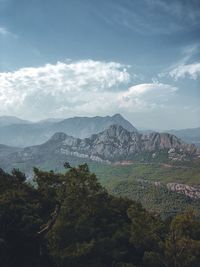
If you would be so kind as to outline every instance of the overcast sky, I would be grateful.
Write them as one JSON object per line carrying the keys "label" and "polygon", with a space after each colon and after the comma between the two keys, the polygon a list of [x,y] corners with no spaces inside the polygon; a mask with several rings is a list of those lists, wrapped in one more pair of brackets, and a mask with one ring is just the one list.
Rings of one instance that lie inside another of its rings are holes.
{"label": "overcast sky", "polygon": [[120,113],[138,128],[161,129],[200,127],[200,0],[78,0],[0,0],[0,115],[14,115],[25,119],[36,120],[52,117],[61,117],[107,115]]}

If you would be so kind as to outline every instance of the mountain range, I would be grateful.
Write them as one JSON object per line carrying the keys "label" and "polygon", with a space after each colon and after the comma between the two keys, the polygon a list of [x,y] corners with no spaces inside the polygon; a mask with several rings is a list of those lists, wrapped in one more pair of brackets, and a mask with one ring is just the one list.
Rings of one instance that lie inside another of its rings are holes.
{"label": "mountain range", "polygon": [[[114,114],[116,115],[102,117],[98,116],[94,117],[75,117],[66,119],[56,118],[49,118],[41,121],[35,122],[20,119],[20,118],[9,116],[0,116],[0,144],[6,145],[8,146],[23,147],[42,144],[52,137],[51,136],[57,132],[62,132],[75,137],[80,138],[84,138],[89,137],[93,134],[98,133],[105,130],[110,126],[114,124],[120,125],[124,128],[131,132],[136,132],[137,130],[132,124],[119,114]],[[193,129],[171,130],[164,131],[180,138],[187,143],[192,143],[200,147],[200,128],[191,128]],[[144,134],[148,134],[156,131],[149,130],[139,131]]]}
{"label": "mountain range", "polygon": [[25,120],[12,116],[0,116],[0,127],[2,127],[10,125],[26,124],[30,124],[31,122],[27,120]]}
{"label": "mountain range", "polygon": [[[70,136],[62,132],[56,133],[46,142],[40,145],[23,148],[13,148],[5,146],[0,147],[0,157],[1,167],[8,169],[15,167],[18,167],[26,172],[30,172],[33,166],[55,169],[63,167],[63,162],[68,161],[73,163],[86,162],[113,163],[121,161],[164,161],[168,160],[177,161],[183,161],[192,159],[199,156],[199,151],[195,145],[185,143],[175,136],[167,133],[159,133],[141,134],[136,131],[130,131],[115,123],[105,130],[97,134],[93,134],[88,138],[83,138],[83,139]],[[6,158],[4,150],[6,152]]]}
{"label": "mountain range", "polygon": [[62,120],[53,119],[49,119],[41,121],[35,123],[26,121],[13,117],[0,117],[0,143],[8,146],[23,147],[42,144],[48,140],[51,136],[57,132],[62,132],[75,137],[81,138],[85,138],[90,136],[93,134],[98,133],[108,128],[110,125],[117,124],[122,126],[126,129],[130,131],[137,131],[136,128],[119,114],[114,114],[116,115],[103,117],[98,116],[94,117],[78,117],[70,118]]}
{"label": "mountain range", "polygon": [[200,127],[196,128],[185,129],[177,130],[171,130],[167,131],[167,132],[177,136],[183,140],[188,143],[192,143],[200,147]]}
{"label": "mountain range", "polygon": [[[167,133],[163,133],[151,131],[140,132],[129,122],[118,113],[112,116],[100,117],[76,117],[63,120],[61,119],[48,119],[34,123],[29,121],[22,120],[15,117],[0,117],[0,168],[9,172],[14,168],[18,168],[26,174],[29,178],[33,176],[33,166],[45,170],[63,171],[63,162],[69,162],[72,166],[84,163],[88,163],[90,167],[98,175],[98,179],[112,192],[127,196],[133,199],[142,201],[148,194],[150,206],[143,203],[147,209],[157,207],[157,197],[168,203],[170,207],[174,205],[175,209],[180,205],[175,202],[179,193],[183,194],[182,198],[187,202],[186,196],[193,197],[199,196],[199,188],[195,181],[199,181],[199,169],[200,149],[193,144],[185,142],[177,136],[182,136],[189,141],[194,140],[193,133],[198,137],[198,130],[191,129]],[[153,197],[158,190],[159,196]],[[168,196],[173,191],[175,195]],[[159,209],[165,212],[165,207]],[[185,174],[187,179],[183,180]],[[189,135],[192,139],[187,139]]]}

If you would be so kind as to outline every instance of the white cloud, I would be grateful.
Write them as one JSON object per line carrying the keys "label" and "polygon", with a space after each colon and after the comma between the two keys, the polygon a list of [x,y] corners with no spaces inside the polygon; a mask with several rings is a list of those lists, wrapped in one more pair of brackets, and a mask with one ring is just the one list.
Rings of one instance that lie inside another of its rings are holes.
{"label": "white cloud", "polygon": [[102,115],[111,114],[117,112],[138,112],[145,111],[150,108],[153,109],[161,107],[165,103],[169,96],[175,92],[177,88],[156,82],[136,85],[129,88],[129,84],[135,76],[129,73],[125,66],[115,62],[105,62],[89,60],[78,61],[60,62],[54,65],[50,64],[36,68],[23,68],[13,72],[6,72],[0,73],[0,115],[6,114],[18,116],[31,119],[42,119],[48,117],[63,117],[93,115]]}
{"label": "white cloud", "polygon": [[134,109],[140,111],[148,111],[149,109],[153,109],[163,107],[164,103],[168,101],[171,95],[172,96],[179,89],[170,85],[157,82],[152,82],[154,83],[142,84],[136,85],[129,88],[127,92],[121,93],[121,94],[119,98],[120,106],[122,108],[126,108],[130,110]]}
{"label": "white cloud", "polygon": [[192,79],[196,80],[200,75],[200,63],[194,63],[190,64],[186,64],[180,65],[173,69],[169,72],[169,75],[176,80],[178,80],[180,78],[185,78],[187,76],[191,78]]}
{"label": "white cloud", "polygon": [[8,72],[0,73],[0,109],[1,113],[17,110],[19,111],[27,109],[25,112],[34,111],[36,117],[40,107],[40,113],[45,112],[47,116],[52,112],[64,109],[67,107],[73,108],[77,105],[83,105],[88,102],[88,99],[95,101],[94,97],[100,96],[100,94],[104,95],[103,91],[112,91],[117,89],[130,81],[130,75],[124,66],[119,63],[113,62],[104,62],[89,60],[85,60],[81,61],[64,63],[58,61],[56,65],[48,64],[44,66],[36,68],[23,68],[13,72]]}
{"label": "white cloud", "polygon": [[196,59],[198,56],[198,54],[200,46],[198,43],[193,43],[192,45],[188,45],[183,47],[180,50],[180,59],[167,68],[167,69],[160,73],[158,75],[159,78],[167,77],[171,77],[178,81],[179,78],[183,78],[187,76],[193,79],[197,79],[199,74],[199,65],[200,63],[196,62],[195,64]]}

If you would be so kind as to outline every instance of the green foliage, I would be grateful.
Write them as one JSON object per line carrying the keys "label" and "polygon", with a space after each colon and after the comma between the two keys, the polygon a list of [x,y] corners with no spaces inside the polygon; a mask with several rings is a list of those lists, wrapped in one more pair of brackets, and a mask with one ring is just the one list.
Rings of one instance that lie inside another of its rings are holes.
{"label": "green foliage", "polygon": [[25,267],[112,267],[197,267],[200,261],[200,223],[193,212],[179,214],[171,219],[163,220],[144,209],[141,204],[127,198],[110,195],[101,185],[94,174],[90,172],[87,164],[81,165],[75,168],[65,163],[66,173],[59,173],[42,171],[36,168],[34,170],[34,187],[25,181],[23,174],[16,170],[9,174],[0,169],[0,267],[12,267],[16,266]]}
{"label": "green foliage", "polygon": [[195,162],[193,163],[184,163],[184,165],[179,165],[182,163],[176,163],[176,165],[153,163],[143,163],[133,162],[132,164],[126,165],[111,165],[91,163],[89,165],[90,169],[96,174],[102,184],[107,187],[111,188],[119,182],[126,180],[132,181],[135,180],[154,182],[161,182],[165,184],[170,182],[185,183],[189,185],[200,185],[200,163]]}
{"label": "green foliage", "polygon": [[128,243],[127,231],[128,227],[128,218],[126,211],[131,201],[120,199],[120,200],[110,196],[101,186],[97,181],[96,176],[89,172],[87,165],[83,165],[76,168],[71,168],[69,172],[65,174],[64,194],[65,195],[58,220],[57,220],[53,229],[48,236],[50,251],[56,260],[58,266],[86,266],[90,266],[91,262],[96,262],[101,266],[111,266],[113,261],[122,259],[126,257],[127,251],[124,251],[124,243]]}
{"label": "green foliage", "polygon": [[168,190],[165,186],[156,186],[150,183],[144,183],[140,181],[124,181],[119,183],[115,186],[111,192],[117,196],[126,197],[136,201],[140,201],[145,208],[150,211],[154,213],[159,214],[163,217],[173,216],[178,213],[185,211],[189,209],[194,209],[200,217],[200,201],[197,199],[193,199],[188,197],[183,194],[179,194]]}
{"label": "green foliage", "polygon": [[24,183],[23,175],[17,171],[13,171],[13,175],[10,175],[1,171],[0,178],[1,189],[0,194],[0,266],[7,267],[18,265],[15,263],[20,263],[18,266],[37,266],[39,257],[39,241],[36,234],[43,221],[43,217],[42,215],[43,211],[42,202],[38,193],[38,192]]}
{"label": "green foliage", "polygon": [[177,215],[172,221],[170,226],[170,230],[167,238],[165,244],[166,249],[165,252],[168,264],[173,267],[187,267],[192,266],[199,267],[200,257],[200,222],[195,219],[195,215],[191,212],[190,213],[182,214]]}
{"label": "green foliage", "polygon": [[[112,194],[123,197],[127,197],[135,201],[141,202],[144,207],[151,212],[158,213],[165,217],[176,214],[176,213],[185,211],[189,208],[194,209],[200,215],[200,204],[199,200],[189,198],[183,194],[179,194],[175,192],[169,191],[165,185],[170,182],[185,183],[189,185],[199,185],[200,179],[200,165],[196,163],[189,166],[181,166],[161,164],[148,164],[134,163],[129,165],[112,165],[90,164],[91,170],[95,172],[99,180],[108,190]],[[162,184],[159,186],[155,186],[155,181]]]}

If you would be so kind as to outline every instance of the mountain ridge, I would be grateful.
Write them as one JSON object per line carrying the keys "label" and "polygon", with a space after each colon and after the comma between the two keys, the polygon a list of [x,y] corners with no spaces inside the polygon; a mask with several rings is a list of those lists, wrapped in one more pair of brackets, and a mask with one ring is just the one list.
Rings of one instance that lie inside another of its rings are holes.
{"label": "mountain ridge", "polygon": [[62,132],[66,133],[75,137],[83,138],[88,137],[92,134],[97,133],[106,129],[111,125],[116,123],[121,125],[126,128],[130,131],[137,131],[137,129],[129,122],[119,114],[114,114],[116,115],[102,117],[98,116],[94,117],[78,117],[70,118],[59,121],[49,121],[47,120],[38,122],[38,123],[6,125],[0,129],[0,144],[4,144],[10,146],[24,147],[28,146],[37,145],[41,144],[48,140],[54,133],[58,132]]}
{"label": "mountain ridge", "polygon": [[32,122],[27,120],[21,119],[15,116],[0,116],[0,127],[12,125],[15,124],[13,125],[24,124],[31,124]]}
{"label": "mountain ridge", "polygon": [[168,131],[170,133],[175,135],[179,137],[186,142],[190,143],[194,143],[196,145],[200,147],[200,127],[195,127],[197,128],[191,128],[176,130],[172,129]]}
{"label": "mountain ridge", "polygon": [[9,166],[28,166],[29,169],[35,166],[43,166],[51,162],[54,169],[57,166],[61,167],[64,161],[74,161],[91,162],[91,161],[110,164],[121,160],[144,161],[153,161],[157,160],[164,161],[168,160],[177,161],[181,161],[190,160],[199,155],[199,150],[193,145],[185,143],[175,136],[165,133],[151,133],[147,135],[144,135],[137,132],[130,132],[122,127],[121,125],[114,124],[107,129],[97,134],[93,134],[88,138],[83,139],[74,137],[61,132],[56,133],[47,141],[41,145],[27,147],[18,151],[11,152],[6,158],[0,158],[1,163],[4,168],[8,169]]}

